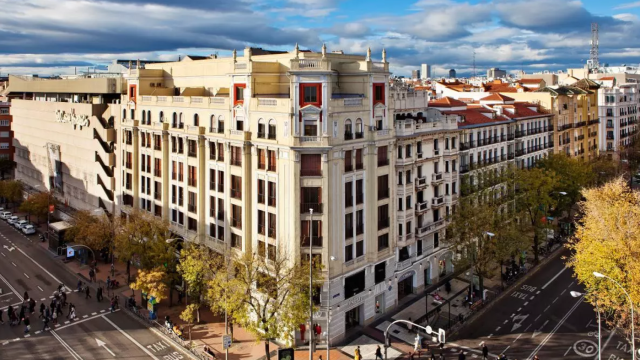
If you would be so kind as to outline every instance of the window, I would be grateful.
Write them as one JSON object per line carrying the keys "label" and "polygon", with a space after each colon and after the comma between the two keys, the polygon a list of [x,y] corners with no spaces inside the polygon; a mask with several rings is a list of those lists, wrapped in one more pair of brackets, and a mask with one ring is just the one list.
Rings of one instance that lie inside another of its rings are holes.
{"label": "window", "polygon": [[373,84],[374,96],[374,103],[380,102],[384,103],[384,95],[385,85],[383,84]]}
{"label": "window", "polygon": [[405,154],[406,156],[404,157],[408,158],[411,158],[412,156],[412,146],[413,145],[409,144],[407,145],[406,146],[406,150]]}
{"label": "window", "polygon": [[218,133],[224,133],[224,119],[222,115],[218,117],[218,129],[217,127]]}
{"label": "window", "polygon": [[312,236],[312,246],[322,246],[322,234],[321,230],[322,224],[321,220],[313,220],[312,225],[311,234],[309,229],[310,225],[310,221],[306,220],[301,221],[301,246],[309,246],[309,241]]}
{"label": "window", "polygon": [[361,240],[356,242],[356,258],[360,257],[364,255],[364,240]]}
{"label": "window", "polygon": [[224,200],[222,199],[218,199],[218,204],[217,219],[221,221],[223,221],[225,220],[224,215]]}
{"label": "window", "polygon": [[217,144],[218,150],[218,161],[224,161],[224,145],[223,143],[219,143]]}
{"label": "window", "polygon": [[344,128],[345,136],[345,140],[349,140],[353,139],[353,134],[352,123],[350,119],[346,119],[348,120],[345,120]]}
{"label": "window", "polygon": [[244,92],[246,85],[244,84],[234,84],[234,96],[235,94],[234,100],[234,104],[243,103],[244,97]]}
{"label": "window", "polygon": [[304,119],[303,124],[304,137],[305,136],[318,136],[318,129],[317,120],[313,119]]}
{"label": "window", "polygon": [[188,185],[191,186],[196,187],[197,185],[197,177],[198,175],[197,170],[195,166],[188,166]]}
{"label": "window", "polygon": [[258,203],[263,204],[265,203],[265,180],[258,179]]}
{"label": "window", "polygon": [[353,237],[353,213],[348,213],[350,214],[345,214],[345,239],[349,239]]}
{"label": "window", "polygon": [[268,181],[268,206],[276,207],[276,186],[275,182]]}
{"label": "window", "polygon": [[357,149],[355,153],[356,157],[356,170],[362,170],[363,168],[363,153],[362,149]]}
{"label": "window", "polygon": [[257,137],[260,138],[265,138],[266,136],[265,125],[263,120],[261,119],[260,118],[258,125],[258,132]]}
{"label": "window", "polygon": [[188,156],[191,157],[197,157],[197,147],[198,149],[197,141],[195,140],[187,140],[188,146]]}
{"label": "window", "polygon": [[380,263],[375,265],[374,269],[374,273],[375,283],[376,284],[380,283],[384,281],[386,277],[386,262],[382,262]]}
{"label": "window", "polygon": [[353,206],[353,183],[351,182],[346,182],[345,185],[345,207],[349,207]]}
{"label": "window", "polygon": [[388,148],[387,146],[383,146],[378,148],[377,158],[378,162],[378,166],[385,166],[389,164],[388,155]]}
{"label": "window", "polygon": [[156,158],[154,158],[154,176],[159,177],[163,176],[162,175],[162,159]]}
{"label": "window", "polygon": [[275,140],[276,138],[276,124],[275,120],[271,120],[269,121],[268,130],[268,139]]}
{"label": "window", "polygon": [[194,126],[199,126],[199,116],[198,114],[194,114],[193,123]]}
{"label": "window", "polygon": [[350,149],[349,151],[345,151],[344,163],[345,167],[344,169],[345,172],[349,172],[353,170],[352,159],[352,152]]}
{"label": "window", "polygon": [[300,164],[301,162],[301,176],[322,176],[321,165],[321,154],[302,154]]}
{"label": "window", "polygon": [[276,238],[276,215],[271,213],[269,213],[268,216],[269,220],[268,227],[268,237],[274,239]]}
{"label": "window", "polygon": [[235,248],[241,249],[242,247],[242,237],[236,234],[231,233],[231,246]]}
{"label": "window", "polygon": [[345,246],[345,262],[347,262],[353,260],[353,245],[351,244]]}
{"label": "window", "polygon": [[[210,196],[209,211],[209,215],[211,218],[215,218],[215,212],[216,198],[212,196]],[[214,236],[216,235],[211,235]]]}
{"label": "window", "polygon": [[356,213],[356,235],[360,235],[364,233],[364,211],[362,210],[358,210]]}
{"label": "window", "polygon": [[258,234],[265,235],[266,231],[266,225],[265,221],[266,219],[265,212],[261,210],[258,210]]}
{"label": "window", "polygon": [[266,167],[266,159],[265,155],[266,151],[263,149],[258,149],[258,169],[260,169],[264,170]]}
{"label": "window", "polygon": [[303,103],[306,104],[317,104],[320,102],[319,99],[319,95],[320,85],[318,84],[314,84],[304,85],[305,84],[301,85],[303,94]]}
{"label": "window", "polygon": [[381,230],[389,227],[389,206],[390,205],[386,204],[378,207],[378,230]]}
{"label": "window", "polygon": [[231,197],[237,199],[242,199],[242,178],[239,176],[232,175],[231,178]]}
{"label": "window", "polygon": [[154,199],[157,200],[161,200],[162,190],[162,186],[160,182],[156,181],[154,181]]}
{"label": "window", "polygon": [[231,226],[238,229],[242,229],[242,215],[241,211],[242,209],[241,207],[236,205],[232,205],[231,207],[232,213]]}
{"label": "window", "polygon": [[188,217],[188,230],[195,231],[197,231],[197,220],[190,217]]}
{"label": "window", "polygon": [[380,175],[382,176],[378,176],[378,200],[380,200],[385,199],[389,197],[389,188],[388,175]]}
{"label": "window", "polygon": [[404,199],[402,198],[398,198],[398,211],[403,211],[404,207]]}
{"label": "window", "polygon": [[232,146],[230,147],[231,157],[231,165],[236,166],[242,166],[242,151],[241,147],[236,146]]}
{"label": "window", "polygon": [[2,131],[1,133],[0,131],[0,137],[5,138],[9,137],[10,136],[10,132],[6,131]]}
{"label": "window", "polygon": [[276,170],[276,151],[272,150],[268,150],[267,152],[269,161],[268,168],[267,170],[270,171],[275,172]]}
{"label": "window", "polygon": [[322,206],[321,187],[301,187],[301,213],[306,213],[309,209],[313,209],[315,213],[322,213]]}
{"label": "window", "polygon": [[360,180],[356,180],[356,205],[362,204],[364,200],[364,194],[363,183],[363,179],[358,179]]}
{"label": "window", "polygon": [[197,196],[195,192],[188,191],[188,211],[193,213],[197,213]]}
{"label": "window", "polygon": [[216,158],[216,143],[212,142],[209,142],[209,160],[215,160]]}
{"label": "window", "polygon": [[182,182],[184,179],[183,167],[183,163],[178,163],[178,181]]}

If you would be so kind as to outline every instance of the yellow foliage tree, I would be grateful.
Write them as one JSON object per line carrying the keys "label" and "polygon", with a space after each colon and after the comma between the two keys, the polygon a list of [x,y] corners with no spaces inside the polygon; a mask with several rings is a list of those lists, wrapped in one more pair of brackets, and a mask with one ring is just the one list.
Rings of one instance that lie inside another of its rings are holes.
{"label": "yellow foliage tree", "polygon": [[[631,317],[629,303],[624,293],[613,281],[595,277],[592,272],[599,272],[615,280],[625,288],[636,306],[640,303],[640,234],[640,192],[631,190],[621,177],[598,188],[583,191],[586,201],[579,203],[584,216],[576,231],[575,237],[568,245],[573,254],[568,263],[573,268],[576,279],[586,287],[587,293],[586,299],[593,304],[597,303],[607,316],[607,321],[610,325],[626,329],[629,336],[631,327]],[[635,327],[640,324],[636,315]]]}
{"label": "yellow foliage tree", "polygon": [[165,282],[166,270],[160,267],[148,270],[139,270],[136,280],[130,284],[131,289],[135,290],[139,290],[151,296],[155,297],[158,302],[166,297],[165,295],[168,289],[168,288]]}

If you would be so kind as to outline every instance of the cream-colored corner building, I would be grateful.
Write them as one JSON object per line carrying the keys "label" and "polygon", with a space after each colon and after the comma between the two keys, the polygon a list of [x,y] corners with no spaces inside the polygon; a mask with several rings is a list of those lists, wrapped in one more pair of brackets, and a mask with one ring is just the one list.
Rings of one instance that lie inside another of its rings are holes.
{"label": "cream-colored corner building", "polygon": [[21,95],[21,99],[12,98],[11,102],[12,108],[16,169],[15,178],[40,191],[52,189],[59,200],[74,208],[90,210],[101,208],[108,212],[114,212],[115,176],[115,155],[114,151],[115,133],[110,104],[120,100],[123,80],[120,76],[80,77],[73,79],[46,80],[37,78],[11,76],[8,91],[12,96]]}
{"label": "cream-colored corner building", "polygon": [[[444,196],[444,183],[456,182],[457,172],[444,173],[444,162],[457,157],[456,149],[445,149],[444,144],[456,137],[456,123],[435,117],[427,122],[427,94],[391,85],[384,51],[381,61],[373,61],[370,53],[365,56],[346,55],[339,52],[310,52],[306,51],[276,52],[246,48],[242,56],[193,60],[190,56],[179,62],[146,65],[125,75],[128,85],[127,96],[123,96],[117,125],[120,138],[118,171],[118,201],[124,211],[137,207],[168,219],[177,234],[214,248],[231,247],[241,251],[256,251],[271,259],[279,250],[294,257],[308,257],[309,252],[323,265],[331,283],[324,284],[319,298],[321,309],[313,318],[323,329],[320,343],[326,343],[327,317],[330,306],[330,340],[335,343],[396,305],[398,300],[424,286],[439,279],[438,263],[445,252],[437,237],[443,238],[444,206],[450,207],[456,199]],[[403,120],[394,122],[394,114],[404,114]],[[301,330],[295,336],[301,342]]]}

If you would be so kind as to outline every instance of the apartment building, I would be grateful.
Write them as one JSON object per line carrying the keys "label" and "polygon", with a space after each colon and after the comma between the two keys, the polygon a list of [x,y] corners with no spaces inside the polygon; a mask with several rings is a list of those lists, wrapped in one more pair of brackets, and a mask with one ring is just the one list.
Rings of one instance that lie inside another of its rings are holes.
{"label": "apartment building", "polygon": [[11,128],[12,122],[11,107],[11,103],[7,101],[0,101],[0,159],[7,160],[13,160],[14,149],[13,144],[13,132]]}
{"label": "apartment building", "polygon": [[114,116],[111,112],[111,104],[119,101],[122,89],[122,78],[118,75],[101,74],[67,79],[42,79],[35,77],[10,76],[7,93],[11,98],[11,109],[16,163],[15,178],[40,191],[51,190],[60,201],[76,209],[94,210],[99,207],[112,214],[115,204],[115,155],[114,151],[115,143]]}
{"label": "apartment building", "polygon": [[[300,51],[297,47],[291,52],[246,48],[243,55],[226,58],[187,58],[178,62],[131,66],[125,76],[128,85],[120,106],[117,127],[122,140],[117,170],[120,206],[125,213],[137,207],[169,220],[176,234],[219,250],[227,246],[235,251],[255,251],[270,259],[280,252],[295,257],[312,258],[324,266],[324,276],[329,279],[315,300],[322,309],[313,317],[325,330],[329,321],[332,344],[397,304],[398,299],[424,286],[423,272],[416,263],[429,256],[427,279],[437,279],[435,252],[442,250],[435,232],[442,231],[444,212],[438,209],[455,201],[442,185],[454,183],[454,172],[445,173],[445,163],[455,164],[455,121],[445,126],[442,119],[426,121],[427,93],[389,87],[389,65],[383,52],[381,61],[373,61],[370,52],[362,56],[331,52]],[[403,135],[401,163],[395,137],[399,124],[394,118],[403,118]],[[299,344],[308,336],[308,324],[295,331]],[[403,197],[403,209],[398,211],[396,198]],[[396,178],[401,172],[403,181],[401,191]],[[439,175],[434,181],[431,175],[435,168]],[[319,343],[328,341],[324,332]],[[415,237],[405,237],[415,231]]]}
{"label": "apartment building", "polygon": [[602,85],[598,91],[598,111],[600,119],[599,136],[600,151],[611,158],[619,159],[619,152],[631,143],[637,137],[638,129],[638,104],[640,100],[637,83],[624,83],[618,84],[615,77],[602,77],[597,81]]}

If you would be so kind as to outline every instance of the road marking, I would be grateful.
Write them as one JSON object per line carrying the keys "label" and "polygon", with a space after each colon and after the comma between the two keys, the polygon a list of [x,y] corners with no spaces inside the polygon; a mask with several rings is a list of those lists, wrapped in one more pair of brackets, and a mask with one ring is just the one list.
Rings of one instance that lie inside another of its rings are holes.
{"label": "road marking", "polygon": [[98,347],[102,347],[107,351],[114,357],[115,357],[115,355],[110,349],[106,347],[106,343],[104,341],[100,341],[102,340],[95,338]]}
{"label": "road marking", "polygon": [[23,273],[26,278],[29,279],[30,277],[25,273]]}
{"label": "road marking", "polygon": [[561,293],[560,295],[563,295],[566,291],[566,289],[564,289]]}
{"label": "road marking", "polygon": [[18,266],[16,264],[12,262],[12,264],[15,268],[16,267]]}
{"label": "road marking", "polygon": [[541,333],[542,333],[542,328],[544,328],[549,321],[548,319],[538,330],[534,330],[533,335],[532,333],[532,338],[535,337]]}
{"label": "road marking", "polygon": [[502,327],[497,327],[495,331],[498,332],[496,331],[500,331],[498,330]]}
{"label": "road marking", "polygon": [[69,321],[65,321],[64,324],[68,324],[71,322]]}
{"label": "road marking", "polygon": [[490,338],[494,335],[492,334],[490,334],[487,338],[491,339]]}
{"label": "road marking", "polygon": [[540,294],[541,291],[539,289],[536,293],[536,295]]}
{"label": "road marking", "polygon": [[535,297],[536,296],[532,296],[531,295],[530,300],[533,300]]}
{"label": "road marking", "polygon": [[98,313],[94,312],[90,314],[92,315],[93,316],[94,316]]}
{"label": "road marking", "polygon": [[41,301],[45,301],[46,299],[47,298],[42,298]]}
{"label": "road marking", "polygon": [[0,280],[5,283],[14,294],[22,301],[24,301],[24,299],[2,275],[0,275]]}
{"label": "road marking", "polygon": [[76,360],[83,360],[64,340],[54,331],[49,332],[58,340]]}
{"label": "road marking", "polygon": [[0,297],[11,295],[14,295],[13,292],[9,292],[11,293],[1,294]]}
{"label": "road marking", "polygon": [[10,342],[6,341],[2,343],[3,346],[8,344]]}
{"label": "road marking", "polygon": [[575,282],[576,281],[572,281],[569,285],[568,287],[571,287]]}
{"label": "road marking", "polygon": [[567,268],[568,267],[565,267],[559,272],[550,280],[544,285],[540,288],[543,290],[552,282],[564,272]]}
{"label": "road marking", "polygon": [[520,312],[522,308],[520,308],[516,311]]}
{"label": "road marking", "polygon": [[106,311],[104,310],[100,310],[100,313],[104,313]]}
{"label": "road marking", "polygon": [[543,311],[544,312],[546,312],[550,307],[551,306],[547,306]]}
{"label": "road marking", "polygon": [[[455,347],[460,348],[473,353],[482,354],[481,351],[471,348],[461,345],[454,343],[448,343],[453,347]],[[498,355],[491,353],[488,354],[492,357],[498,358]],[[451,352],[456,352],[457,350],[458,349],[452,348],[451,347]]]}
{"label": "road marking", "polygon": [[531,325],[530,323],[525,329],[523,332],[524,333],[526,333],[529,328]]}
{"label": "road marking", "polygon": [[506,346],[508,347],[504,349],[501,353],[504,354],[510,347],[511,346]]}
{"label": "road marking", "polygon": [[2,252],[0,252],[1,255],[2,253],[2,256],[6,257],[6,255]]}
{"label": "road marking", "polygon": [[527,302],[526,302],[522,305],[525,306],[529,303]]}
{"label": "road marking", "polygon": [[[59,284],[62,284],[62,281],[61,281],[47,270],[28,255],[21,249],[20,248],[16,248],[16,250],[17,250],[30,260],[37,266],[47,274]],[[67,289],[69,289],[68,286]]]}
{"label": "road marking", "polygon": [[37,286],[40,291],[45,291],[39,286]]}
{"label": "road marking", "polygon": [[565,356],[566,358],[566,356],[572,348],[572,346],[570,346],[563,356]]}
{"label": "road marking", "polygon": [[541,316],[542,315],[537,315],[539,316],[535,318],[537,319],[534,319],[534,322],[538,320]]}
{"label": "road marking", "polygon": [[143,346],[127,333],[119,327],[104,315],[101,315],[102,318],[109,323],[124,336],[126,337],[138,347],[142,350],[153,359],[156,360],[161,360],[155,356],[148,350]]}
{"label": "road marking", "polygon": [[515,315],[515,313],[512,313],[510,317],[513,318]]}
{"label": "road marking", "polygon": [[551,302],[554,303],[558,300],[558,297],[557,297]]}
{"label": "road marking", "polygon": [[505,320],[503,324],[507,324],[508,322],[508,320]]}
{"label": "road marking", "polygon": [[513,340],[513,342],[517,341],[522,335],[523,334],[519,334],[515,340]]}
{"label": "road marking", "polygon": [[43,331],[40,330],[38,331],[36,331],[35,334],[37,335]]}
{"label": "road marking", "polygon": [[583,294],[574,305],[567,313],[558,323],[554,328],[543,340],[534,350],[527,358],[532,359],[540,350],[551,338],[555,333],[564,323],[568,318],[583,301],[584,296]]}
{"label": "road marking", "polygon": [[83,319],[88,317],[88,315],[84,315],[83,318]]}
{"label": "road marking", "polygon": [[606,348],[611,339],[614,335],[617,329],[618,328],[614,327],[604,345],[601,350],[602,351],[604,351]]}
{"label": "road marking", "polygon": [[24,337],[27,338],[31,336],[31,334],[25,334]]}
{"label": "road marking", "polygon": [[61,326],[60,324],[55,324],[54,327],[57,328]]}

